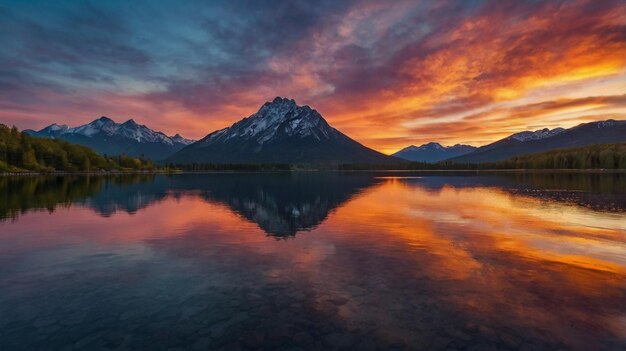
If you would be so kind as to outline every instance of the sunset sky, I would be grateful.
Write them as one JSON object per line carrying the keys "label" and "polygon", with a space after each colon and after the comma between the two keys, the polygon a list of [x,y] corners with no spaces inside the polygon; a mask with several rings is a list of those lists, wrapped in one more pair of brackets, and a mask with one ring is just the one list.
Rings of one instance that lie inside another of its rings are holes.
{"label": "sunset sky", "polygon": [[626,119],[626,0],[560,1],[210,1],[48,1],[0,0],[0,123],[36,130],[54,122],[75,126],[105,115],[119,122],[132,118],[155,129],[196,139],[256,112],[263,103],[280,95],[317,109],[334,127],[366,145],[388,154],[411,144],[438,141],[446,145],[461,143],[482,145],[518,131],[548,127],[567,127],[594,120]]}

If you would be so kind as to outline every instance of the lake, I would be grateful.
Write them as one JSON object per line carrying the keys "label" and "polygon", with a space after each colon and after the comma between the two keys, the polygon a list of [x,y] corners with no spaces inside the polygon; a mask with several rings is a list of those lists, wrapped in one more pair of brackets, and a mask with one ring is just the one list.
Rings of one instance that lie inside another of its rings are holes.
{"label": "lake", "polygon": [[331,173],[302,172],[298,173],[222,173],[159,175],[0,177],[0,350],[112,350],[239,349],[315,350],[340,349],[371,350],[429,349],[434,350],[617,350],[626,348],[626,174],[480,173]]}

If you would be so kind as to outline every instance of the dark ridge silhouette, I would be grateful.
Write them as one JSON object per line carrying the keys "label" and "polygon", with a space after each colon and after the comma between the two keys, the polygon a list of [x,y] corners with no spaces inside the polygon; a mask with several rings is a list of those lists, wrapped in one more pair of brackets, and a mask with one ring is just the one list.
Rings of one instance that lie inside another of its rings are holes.
{"label": "dark ridge silhouette", "polygon": [[391,164],[404,162],[397,158],[385,155],[362,145],[331,126],[327,122],[318,112],[307,105],[299,107],[294,100],[277,97],[273,101],[265,103],[258,112],[228,127],[211,133],[200,140],[184,148],[166,160],[167,163],[182,164],[201,163],[228,164],[245,163],[249,164],[262,163],[313,164],[365,163],[382,164]]}
{"label": "dark ridge silhouette", "polygon": [[490,144],[483,146],[468,154],[448,159],[447,161],[463,164],[468,163],[486,163],[506,160],[516,156],[539,153],[559,149],[584,147],[596,144],[610,144],[626,142],[626,121],[609,120],[586,123],[567,129],[558,128],[551,131],[546,129],[534,132],[524,132],[515,134]]}
{"label": "dark ridge silhouette", "polygon": [[626,212],[626,174],[554,173],[526,173],[472,174],[430,173],[422,177],[410,177],[421,173],[387,172],[383,173],[367,172],[288,172],[260,173],[191,173],[171,175],[55,176],[36,176],[0,177],[0,221],[16,219],[22,214],[35,210],[55,211],[57,207],[77,205],[90,208],[101,216],[110,216],[120,211],[132,214],[171,197],[197,196],[208,202],[222,204],[243,218],[258,225],[266,234],[281,238],[291,237],[300,232],[312,230],[323,222],[329,214],[366,189],[382,183],[387,176],[398,176],[407,185],[418,186],[431,191],[440,191],[445,185],[459,188],[470,187],[490,187],[517,194],[581,206],[599,211]]}
{"label": "dark ridge silhouette", "polygon": [[30,210],[45,209],[53,212],[57,206],[69,206],[74,204],[89,207],[102,216],[110,216],[118,211],[133,213],[159,202],[170,196],[198,196],[209,202],[224,204],[237,214],[249,221],[255,223],[268,234],[278,237],[289,237],[299,232],[313,229],[327,218],[328,214],[364,189],[382,181],[368,174],[309,173],[192,173],[169,176],[163,175],[63,176],[0,177],[0,195],[6,199],[0,209],[0,220],[14,219]]}

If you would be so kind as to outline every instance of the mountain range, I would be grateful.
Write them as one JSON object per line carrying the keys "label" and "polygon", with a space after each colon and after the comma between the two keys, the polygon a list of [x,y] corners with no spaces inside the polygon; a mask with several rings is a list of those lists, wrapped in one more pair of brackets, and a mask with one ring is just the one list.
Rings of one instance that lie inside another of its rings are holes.
{"label": "mountain range", "polygon": [[73,203],[93,210],[101,216],[108,217],[119,211],[132,214],[140,210],[154,205],[170,197],[178,199],[187,197],[225,206],[248,221],[254,223],[268,235],[278,238],[290,237],[302,232],[310,231],[327,219],[329,213],[362,191],[385,181],[371,174],[358,172],[347,175],[330,172],[317,173],[303,172],[286,173],[246,173],[180,174],[175,177],[157,177],[153,174],[127,175],[112,177],[63,177],[58,179],[50,177],[16,177],[0,182],[0,193],[17,193],[29,195],[12,197],[13,201],[0,205],[0,223],[17,218],[32,209],[46,209],[53,212],[57,207]]}
{"label": "mountain range", "polygon": [[406,160],[417,162],[421,162],[434,163],[473,152],[476,148],[476,147],[469,145],[458,144],[446,147],[436,142],[432,142],[418,146],[412,145],[401,150],[392,155]]}
{"label": "mountain range", "polygon": [[170,136],[139,124],[131,119],[123,123],[117,123],[104,116],[90,123],[72,128],[65,125],[53,124],[38,131],[29,130],[25,131],[34,136],[61,139],[90,147],[100,154],[117,155],[144,156],[154,160],[178,164],[202,163],[223,164],[265,163],[306,164],[340,164],[344,163],[377,164],[396,164],[404,160],[433,163],[444,161],[455,163],[476,163],[502,161],[512,157],[564,148],[582,147],[594,144],[626,142],[626,121],[610,120],[586,123],[568,129],[558,128],[519,132],[487,145],[479,147],[461,144],[445,147],[435,141],[418,146],[411,145],[389,156],[362,145],[331,126],[318,112],[307,105],[300,106],[292,99],[277,97],[262,105],[259,111],[225,128],[215,131],[197,141],[184,138],[178,134]]}
{"label": "mountain range", "polygon": [[456,163],[477,163],[501,161],[512,157],[558,149],[580,147],[596,144],[605,144],[626,142],[626,121],[607,120],[603,121],[584,123],[568,129],[561,128],[536,130],[517,133],[495,142],[478,148],[472,152],[461,156],[451,158],[447,160]]}
{"label": "mountain range", "polygon": [[155,160],[160,160],[166,158],[195,141],[184,138],[178,134],[172,136],[168,136],[161,132],[155,131],[143,125],[137,124],[132,118],[123,123],[116,123],[112,119],[103,116],[87,124],[72,128],[65,125],[52,124],[38,131],[30,130],[24,131],[33,136],[60,139],[89,147],[101,154],[112,155],[125,154],[131,156],[142,156]]}
{"label": "mountain range", "polygon": [[372,164],[391,164],[403,161],[366,147],[330,126],[318,112],[307,105],[300,106],[292,99],[277,97],[272,101],[267,102],[254,114],[241,120],[226,128],[213,132],[196,142],[187,146],[166,160],[178,164],[193,163],[283,163],[296,164],[300,163],[313,164],[363,163]]}
{"label": "mountain range", "polygon": [[455,163],[478,163],[502,161],[513,157],[559,149],[589,146],[595,144],[605,144],[626,142],[626,121],[607,120],[603,121],[584,123],[568,129],[560,128],[549,129],[545,128],[540,130],[519,132],[497,141],[481,147],[459,144],[447,147],[435,142],[424,144],[419,147],[412,145],[392,154],[395,156],[409,161],[433,163],[444,161]]}

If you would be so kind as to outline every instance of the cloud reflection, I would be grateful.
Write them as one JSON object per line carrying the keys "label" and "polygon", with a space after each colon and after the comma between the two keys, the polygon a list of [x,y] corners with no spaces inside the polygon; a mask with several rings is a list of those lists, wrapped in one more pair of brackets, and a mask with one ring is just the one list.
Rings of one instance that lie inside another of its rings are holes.
{"label": "cloud reflection", "polygon": [[[164,177],[156,182],[165,181],[173,191],[197,189],[180,197],[168,196],[132,214],[120,210],[105,218],[82,207],[69,206],[52,213],[27,212],[12,222],[0,223],[4,268],[9,273],[18,267],[11,258],[23,252],[61,250],[65,255],[38,255],[43,261],[63,259],[64,265],[52,265],[61,271],[77,260],[87,267],[104,253],[124,267],[116,274],[150,277],[152,264],[165,265],[172,274],[164,276],[159,268],[159,281],[182,277],[180,295],[188,300],[213,301],[229,306],[229,297],[243,302],[238,305],[245,313],[247,325],[263,325],[259,319],[276,308],[275,322],[292,326],[302,322],[308,330],[316,330],[318,324],[390,347],[394,344],[436,348],[443,337],[465,345],[581,349],[612,349],[624,344],[622,324],[626,309],[622,302],[626,292],[625,234],[623,212],[595,210],[569,202],[511,191],[514,177],[385,177],[361,187],[357,195],[339,203],[305,235],[297,235],[291,240],[278,241],[264,235],[268,227],[256,216],[245,216],[236,204],[263,200],[260,209],[279,209],[290,203],[301,204],[268,183],[259,188],[225,175],[235,186],[231,188],[207,175],[179,180]],[[538,176],[525,181],[537,190],[555,185],[552,179]],[[311,179],[296,179],[297,188],[302,189]],[[230,328],[226,335],[234,338],[239,331]],[[574,179],[573,183],[584,188],[586,182]],[[307,191],[293,196],[308,199]],[[93,273],[86,272],[79,279],[88,279]],[[219,192],[234,194],[232,200]],[[202,188],[208,182],[219,186]],[[138,284],[134,278],[123,284]],[[564,182],[559,186],[575,190]]]}

